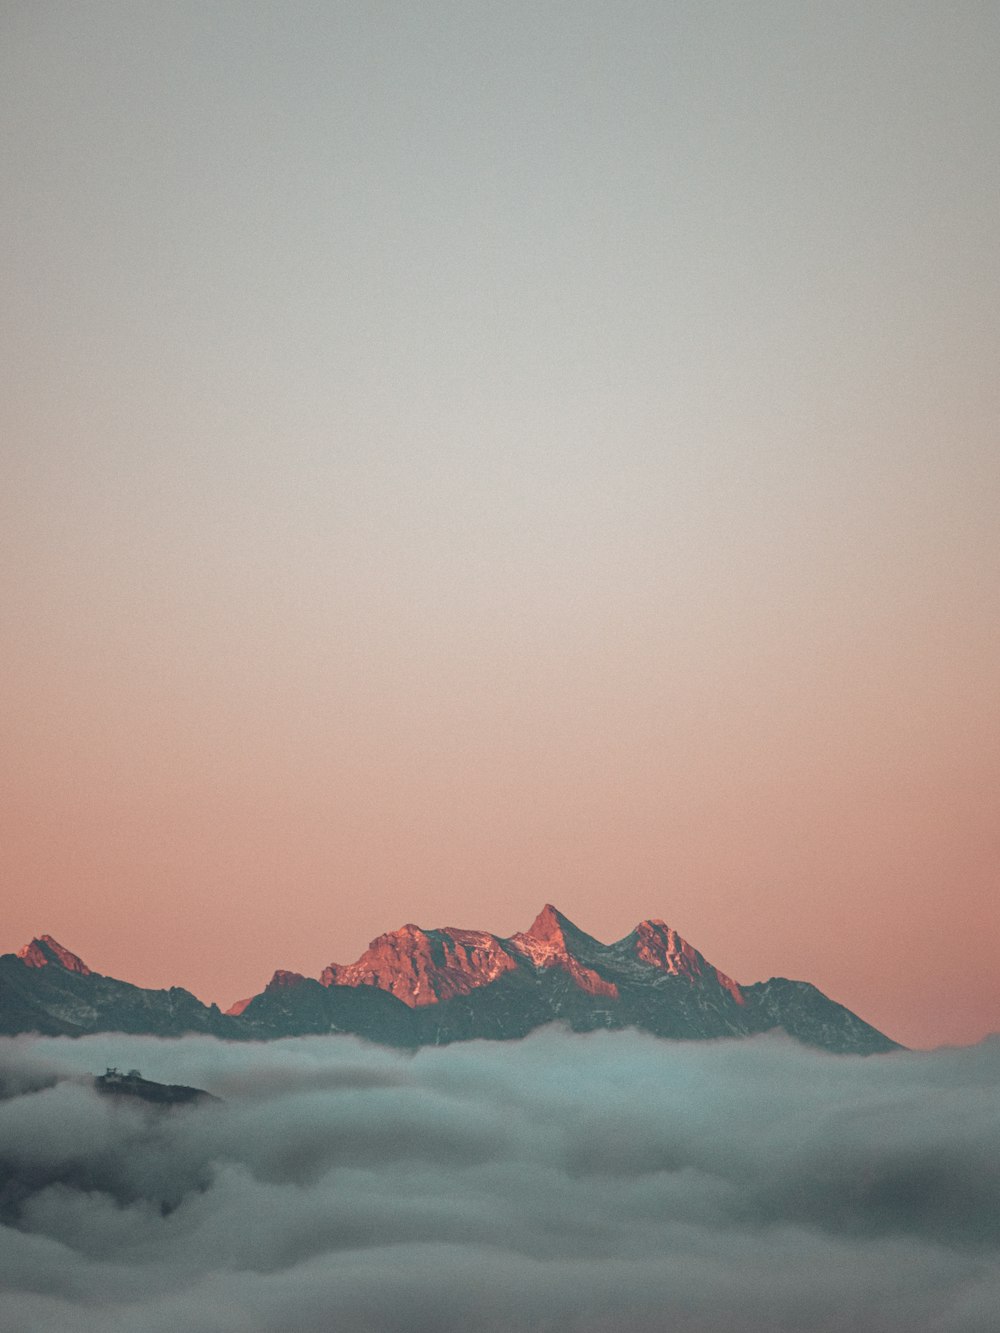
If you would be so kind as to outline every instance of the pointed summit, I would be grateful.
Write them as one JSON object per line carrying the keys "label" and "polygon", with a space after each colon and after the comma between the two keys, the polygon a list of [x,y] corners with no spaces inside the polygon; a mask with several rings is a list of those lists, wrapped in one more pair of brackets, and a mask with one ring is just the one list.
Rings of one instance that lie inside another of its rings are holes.
{"label": "pointed summit", "polygon": [[578,958],[588,957],[596,950],[598,954],[607,947],[582,930],[551,903],[546,903],[536,917],[527,931],[521,932],[512,937],[513,942],[521,941],[526,950],[563,949]]}
{"label": "pointed summit", "polygon": [[590,994],[618,998],[617,986],[581,961],[578,953],[590,954],[592,945],[600,952],[601,946],[578,928],[551,904],[547,902],[527,932],[520,932],[511,937],[508,943],[538,968],[557,968],[567,973],[580,988]]}
{"label": "pointed summit", "polygon": [[522,933],[522,937],[529,937],[539,940],[551,940],[564,939],[567,928],[572,932],[578,932],[578,928],[551,903],[546,903],[536,917],[528,931]]}
{"label": "pointed summit", "polygon": [[673,975],[684,977],[693,984],[707,976],[713,977],[721,987],[727,991],[738,1004],[744,1004],[744,998],[737,983],[707,962],[703,955],[660,918],[643,920],[627,939],[636,957],[644,963]]}
{"label": "pointed summit", "polygon": [[83,976],[92,975],[91,969],[76,955],[63,947],[50,934],[46,934],[33,938],[30,943],[19,950],[17,955],[26,966],[36,968],[54,965]]}

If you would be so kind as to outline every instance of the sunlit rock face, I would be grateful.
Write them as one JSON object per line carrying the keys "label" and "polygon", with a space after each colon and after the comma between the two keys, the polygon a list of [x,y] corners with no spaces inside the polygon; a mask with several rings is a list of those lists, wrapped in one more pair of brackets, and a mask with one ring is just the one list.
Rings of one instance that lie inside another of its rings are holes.
{"label": "sunlit rock face", "polygon": [[323,985],[374,986],[387,991],[412,1007],[434,1004],[488,984],[517,967],[518,962],[498,938],[486,932],[448,928],[426,932],[412,923],[378,937],[357,962],[345,966],[331,963],[319,976]]}
{"label": "sunlit rock face", "polygon": [[529,929],[504,939],[485,932],[444,928],[427,932],[412,923],[377,938],[357,962],[345,965],[331,964],[319,976],[323,985],[374,986],[389,992],[412,1007],[432,1005],[475,990],[519,969],[533,976],[550,968],[564,974],[583,994],[614,1000],[622,998],[618,983],[650,981],[649,968],[686,981],[690,987],[709,985],[723,989],[738,1006],[745,1003],[740,986],[706,961],[700,953],[660,920],[643,921],[624,941],[608,946],[585,934],[551,904],[546,904]]}
{"label": "sunlit rock face", "polygon": [[378,937],[355,963],[328,965],[317,980],[280,968],[258,995],[237,1002],[224,1014],[179,987],[154,992],[94,972],[50,936],[37,937],[18,954],[0,955],[0,1033],[81,1034],[112,1031],[166,1035],[199,1032],[238,1041],[342,1033],[401,1048],[477,1039],[511,1040],[555,1021],[578,1032],[635,1028],[673,1040],[743,1037],[780,1028],[806,1044],[835,1052],[868,1054],[896,1049],[895,1043],[807,983],[780,978],[739,986],[659,918],[644,920],[624,939],[606,945],[584,932],[548,903],[528,930],[503,939],[488,932],[449,927],[428,931],[412,923]]}
{"label": "sunlit rock face", "polygon": [[86,976],[91,975],[91,970],[79,957],[63,947],[50,935],[46,934],[34,939],[19,951],[17,956],[29,967],[40,968],[54,964],[72,972]]}
{"label": "sunlit rock face", "polygon": [[547,903],[528,930],[504,939],[485,932],[445,928],[427,931],[413,924],[379,937],[356,963],[326,967],[319,980],[326,986],[381,990],[414,1010],[416,1044],[436,1044],[460,1040],[517,1038],[547,1022],[558,1021],[578,1031],[636,1027],[673,1040],[744,1036],[781,1027],[808,1043],[839,1051],[893,1050],[895,1044],[805,983],[777,980],[748,987],[740,986],[659,918],[644,920],[625,938],[607,945],[586,934],[552,905]]}
{"label": "sunlit rock face", "polygon": [[528,931],[516,934],[509,943],[537,967],[557,968],[567,973],[579,988],[590,995],[619,999],[618,987],[592,967],[587,967],[573,952],[572,943],[583,939],[600,948],[596,941],[586,937],[551,904],[546,904]]}
{"label": "sunlit rock face", "polygon": [[710,975],[741,1005],[745,1003],[741,990],[737,983],[706,961],[702,954],[659,919],[651,919],[640,923],[628,940],[634,940],[635,955],[639,960],[673,975],[685,977],[693,984]]}

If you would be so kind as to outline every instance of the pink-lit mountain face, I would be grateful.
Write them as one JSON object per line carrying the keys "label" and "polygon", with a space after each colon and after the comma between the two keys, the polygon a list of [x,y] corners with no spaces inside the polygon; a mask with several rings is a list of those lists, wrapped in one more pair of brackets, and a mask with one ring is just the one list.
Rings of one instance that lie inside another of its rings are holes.
{"label": "pink-lit mountain face", "polygon": [[580,930],[554,907],[547,904],[528,930],[504,939],[485,931],[451,928],[427,930],[411,924],[378,937],[356,963],[328,965],[317,980],[279,969],[261,993],[234,1005],[225,1015],[179,988],[153,992],[95,973],[49,935],[35,939],[18,954],[0,955],[0,1032],[78,1033],[101,1031],[149,1032],[165,1036],[198,1031],[235,1040],[340,1032],[405,1048],[472,1039],[514,1039],[555,1021],[580,1032],[636,1028],[673,1040],[741,1037],[780,1028],[806,1043],[833,1051],[871,1053],[895,1049],[896,1044],[807,983],[778,979],[739,986],[660,919],[645,920],[620,941],[606,945]]}
{"label": "pink-lit mountain face", "polygon": [[52,964],[56,964],[72,972],[85,976],[91,975],[91,970],[79,957],[62,947],[51,935],[45,934],[33,939],[18,952],[17,956],[29,967],[40,968]]}
{"label": "pink-lit mountain face", "polygon": [[487,932],[447,928],[427,932],[410,923],[397,930],[379,936],[355,963],[347,965],[330,964],[319,976],[323,985],[376,986],[389,992],[412,1007],[438,1003],[490,983],[518,967],[518,958],[504,942]]}
{"label": "pink-lit mountain face", "polygon": [[377,938],[353,965],[330,964],[320,975],[322,985],[378,986],[414,1008],[467,994],[521,968],[559,970],[587,995],[620,999],[618,987],[611,975],[628,959],[695,984],[710,980],[723,987],[738,1005],[744,1002],[738,985],[705,961],[702,955],[660,920],[642,921],[629,937],[615,945],[605,946],[578,929],[551,904],[546,904],[529,929],[506,939],[484,932],[445,927],[427,932],[412,923]]}

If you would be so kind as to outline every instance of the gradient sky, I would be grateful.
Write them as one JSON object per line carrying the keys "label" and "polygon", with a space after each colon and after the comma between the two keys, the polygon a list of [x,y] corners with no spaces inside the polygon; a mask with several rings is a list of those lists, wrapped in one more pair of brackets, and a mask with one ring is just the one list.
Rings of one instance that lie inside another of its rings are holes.
{"label": "gradient sky", "polygon": [[992,3],[378,3],[8,3],[0,14],[2,337],[0,544],[2,551],[2,950],[47,930],[99,970],[147,985],[181,984],[224,1005],[259,989],[277,965],[307,972],[356,957],[374,935],[406,922],[523,930],[546,899],[605,941],[658,915],[736,978],[805,977],[904,1043],[969,1042],[1000,1026],[1000,436],[1000,8]]}

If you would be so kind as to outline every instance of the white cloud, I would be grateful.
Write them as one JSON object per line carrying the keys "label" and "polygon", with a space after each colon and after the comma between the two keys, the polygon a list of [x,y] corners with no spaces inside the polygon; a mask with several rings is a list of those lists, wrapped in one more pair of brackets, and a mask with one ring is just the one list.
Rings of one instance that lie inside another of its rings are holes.
{"label": "white cloud", "polygon": [[[826,1056],[774,1038],[732,1043],[672,1044],[634,1034],[575,1036],[549,1030],[516,1044],[475,1043],[403,1056],[345,1038],[309,1038],[259,1045],[121,1037],[5,1040],[0,1045],[6,1099],[0,1102],[3,1225],[0,1240],[0,1324],[35,1331],[283,1330],[296,1333],[342,1328],[363,1333],[538,1330],[607,1333],[808,1330],[986,1332],[1000,1307],[1000,1116],[1000,1042],[965,1050],[864,1059]],[[205,1087],[224,1102],[165,1110],[96,1094],[83,1076],[110,1063],[139,1067],[147,1077]]]}

